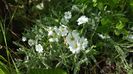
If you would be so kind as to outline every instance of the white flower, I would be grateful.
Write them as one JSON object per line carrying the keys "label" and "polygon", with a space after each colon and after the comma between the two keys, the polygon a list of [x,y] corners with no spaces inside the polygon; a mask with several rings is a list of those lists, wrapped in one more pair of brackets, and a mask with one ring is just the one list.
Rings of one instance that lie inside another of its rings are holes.
{"label": "white flower", "polygon": [[23,36],[22,39],[23,43],[24,42],[28,39],[27,38]]}
{"label": "white flower", "polygon": [[77,54],[78,53],[82,50],[85,50],[86,46],[87,48],[88,43],[87,39],[83,37],[80,38],[79,33],[75,30],[71,31],[73,32],[68,33],[68,35],[66,37],[66,43],[67,43],[70,50],[73,54]]}
{"label": "white flower", "polygon": [[66,37],[66,40],[67,44],[71,44],[73,42],[74,44],[74,41],[78,41],[80,37],[79,38],[79,33],[75,30],[73,30],[73,31],[69,33]]}
{"label": "white flower", "polygon": [[51,38],[50,37],[49,42],[54,42],[54,40],[55,39]]}
{"label": "white flower", "polygon": [[45,7],[44,6],[43,2],[41,3],[37,5],[36,4],[36,9],[37,7],[40,11],[41,10]]}
{"label": "white flower", "polygon": [[67,27],[67,26],[62,25],[59,27],[60,33],[62,36],[66,36],[68,32]]}
{"label": "white flower", "polygon": [[89,18],[88,20],[88,17],[87,17],[83,15],[83,17],[82,15],[79,19],[78,17],[77,23],[78,21],[78,25],[80,25],[88,22]]}
{"label": "white flower", "polygon": [[86,38],[82,37],[80,39],[80,43],[82,48],[80,49],[85,50],[85,49],[88,45],[88,42]]}
{"label": "white flower", "polygon": [[58,38],[49,38],[49,42],[58,42]]}
{"label": "white flower", "polygon": [[29,45],[31,46],[35,45],[35,41],[31,39],[29,39],[28,42]]}
{"label": "white flower", "polygon": [[70,51],[74,54],[75,54],[79,53],[81,49],[81,45],[79,41],[80,37],[79,38],[79,33],[75,30],[73,30],[73,31],[69,33],[66,37],[66,42],[69,46]]}
{"label": "white flower", "polygon": [[37,44],[39,45],[35,45],[35,49],[38,53],[42,53],[43,52],[43,48],[41,44]]}
{"label": "white flower", "polygon": [[75,42],[70,44],[69,47],[70,51],[74,54],[76,54],[80,52],[81,49],[80,45],[81,47],[80,43],[79,43],[75,41]]}
{"label": "white flower", "polygon": [[111,37],[110,36],[101,34],[98,34],[100,38],[101,37],[102,39],[106,39]]}
{"label": "white flower", "polygon": [[68,20],[71,19],[72,15],[70,11],[64,13],[64,18]]}
{"label": "white flower", "polygon": [[52,36],[54,34],[53,29],[52,27],[48,27],[48,36]]}
{"label": "white flower", "polygon": [[52,36],[53,35],[53,31],[49,31],[48,34],[48,36]]}
{"label": "white flower", "polygon": [[56,34],[60,36],[66,36],[68,32],[68,29],[67,31],[68,27],[64,25],[61,25],[58,29],[56,26],[53,28]]}

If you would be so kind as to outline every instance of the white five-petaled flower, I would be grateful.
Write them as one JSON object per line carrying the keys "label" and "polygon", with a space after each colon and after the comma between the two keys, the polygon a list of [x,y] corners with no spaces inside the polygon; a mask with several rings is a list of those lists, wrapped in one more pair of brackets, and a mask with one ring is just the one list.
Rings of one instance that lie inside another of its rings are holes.
{"label": "white five-petaled flower", "polygon": [[75,30],[73,30],[73,31],[69,33],[66,37],[66,43],[67,43],[70,50],[73,54],[76,54],[80,52],[80,50],[85,50],[86,46],[87,48],[88,43],[87,39],[83,37],[80,38],[79,33]]}
{"label": "white five-petaled flower", "polygon": [[78,41],[80,37],[79,38],[79,33],[75,30],[73,30],[73,31],[69,33],[66,37],[66,42],[69,46],[70,51],[74,54],[76,54],[80,52],[80,46],[81,46],[79,42]]}
{"label": "white five-petaled flower", "polygon": [[[59,28],[55,26],[56,27],[49,27],[48,34],[48,35],[52,35],[54,37],[50,38],[49,37],[49,42],[58,42],[58,37],[63,36],[61,37],[65,37],[65,41],[68,46],[68,47],[73,54],[78,54],[81,50],[85,50],[86,46],[87,48],[88,43],[87,39],[83,37],[80,37],[78,31],[77,30],[69,31],[67,26],[63,25],[62,24]],[[49,32],[52,31],[52,33]],[[53,34],[54,32],[54,36]]]}
{"label": "white five-petaled flower", "polygon": [[82,15],[82,16],[78,18],[77,23],[78,21],[78,25],[80,25],[88,22],[89,19],[87,19],[89,18],[84,15]]}
{"label": "white five-petaled flower", "polygon": [[81,48],[81,46],[79,42],[78,41],[74,41],[74,43],[71,43],[69,46],[70,51],[74,54],[76,54],[80,52]]}
{"label": "white five-petaled flower", "polygon": [[23,43],[24,42],[28,39],[27,38],[23,36],[22,39]]}
{"label": "white five-petaled flower", "polygon": [[72,15],[70,11],[68,11],[64,13],[64,18],[67,20],[71,19]]}
{"label": "white five-petaled flower", "polygon": [[29,45],[31,46],[35,45],[35,41],[33,39],[29,39],[28,42]]}
{"label": "white five-petaled flower", "polygon": [[36,46],[35,44],[35,49],[38,53],[42,53],[43,52],[43,48],[41,44],[37,44]]}

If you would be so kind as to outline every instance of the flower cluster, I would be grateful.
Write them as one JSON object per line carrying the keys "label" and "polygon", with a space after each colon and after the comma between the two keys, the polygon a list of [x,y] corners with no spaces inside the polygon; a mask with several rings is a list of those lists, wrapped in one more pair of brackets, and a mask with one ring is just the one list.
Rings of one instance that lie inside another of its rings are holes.
{"label": "flower cluster", "polygon": [[37,43],[38,42],[32,39],[30,39],[29,38],[28,43],[30,46],[35,46],[35,49],[38,53],[42,53],[43,51],[43,46],[42,45]]}
{"label": "flower cluster", "polygon": [[[51,42],[59,42],[59,39],[63,37],[64,42],[62,42],[66,44],[64,45],[67,45],[70,50],[73,54],[77,54],[78,53],[82,50],[85,50],[86,46],[87,48],[88,43],[87,38],[81,37],[80,38],[79,34],[77,30],[72,30],[72,31],[67,27],[65,23],[61,23],[65,21],[62,21],[63,20],[67,21],[65,22],[68,23],[72,16],[72,15],[71,11],[68,11],[64,13],[64,17],[63,17],[60,23],[60,25],[58,28],[57,26],[51,27],[46,27],[45,29],[48,33],[48,41]],[[38,34],[35,36],[35,38],[37,40],[31,39],[29,39],[28,42],[29,46],[34,47],[35,49],[38,53],[42,53],[43,51],[43,47],[39,42],[38,44],[38,40],[42,40],[38,38],[43,38],[39,36],[42,36]],[[88,22],[89,20],[89,18],[84,15],[83,15],[77,19],[78,26],[79,25],[84,24]],[[25,42],[27,40],[26,37],[22,37],[22,41]],[[39,32],[43,33],[41,29],[41,32],[39,29]]]}
{"label": "flower cluster", "polygon": [[[71,18],[72,17],[72,13],[69,11],[68,11],[64,13],[64,16],[61,20],[60,24],[62,24],[67,25],[67,24]],[[78,25],[84,24],[90,21],[91,19],[84,15],[80,16],[77,20]],[[76,5],[75,7],[74,5],[72,10],[76,8]]]}
{"label": "flower cluster", "polygon": [[58,42],[58,38],[61,36],[66,36],[68,32],[68,27],[63,25],[62,25],[58,28],[57,26],[53,27],[48,27],[47,32],[48,30],[49,42]]}
{"label": "flower cluster", "polygon": [[[88,62],[88,54],[90,54],[89,52],[92,51],[93,47],[89,47],[87,38],[86,38],[81,34],[87,35],[86,32],[84,32],[86,28],[81,28],[85,26],[82,26],[83,25],[87,25],[91,24],[92,20],[92,19],[84,15],[78,16],[76,16],[74,20],[72,17],[72,13],[70,13],[74,11],[78,11],[78,8],[75,6],[74,5],[71,11],[69,11],[65,12],[63,17],[60,19],[56,19],[59,21],[54,24],[54,22],[45,24],[44,20],[43,22],[37,20],[37,25],[30,29],[32,30],[27,30],[28,32],[22,37],[22,41],[25,42],[27,42],[28,46],[29,47],[22,47],[20,51],[24,52],[26,55],[26,57],[24,59],[26,63],[25,64],[28,70],[28,67],[36,67],[40,66],[40,68],[44,68],[49,69],[53,67],[58,68],[62,68],[62,65],[64,68],[68,68],[68,66],[70,66],[74,69],[79,68],[82,63],[87,64]],[[55,17],[54,19],[50,19],[56,21]],[[48,20],[45,22],[52,22]],[[72,25],[73,23],[74,25],[73,27]],[[75,26],[79,26],[76,28]],[[56,63],[52,62],[55,61]],[[93,52],[95,52],[94,49]],[[33,64],[31,63],[32,61],[33,63]],[[76,69],[75,72],[76,74]],[[45,18],[47,19],[47,17]],[[78,25],[82,25],[80,26]],[[45,47],[45,51],[44,49]],[[94,53],[90,53],[92,54]],[[78,17],[80,18],[77,18]],[[22,50],[23,49],[25,50]],[[32,50],[29,50],[30,49]]]}
{"label": "flower cluster", "polygon": [[[28,45],[32,47],[33,46],[35,46],[35,50],[39,53],[42,53],[43,51],[43,46],[41,44],[37,44],[37,41],[33,40],[34,39],[29,39],[28,41]],[[22,39],[23,43],[24,42],[28,39],[27,38],[23,36]]]}
{"label": "flower cluster", "polygon": [[[86,46],[87,48],[88,43],[87,38],[81,37],[80,37],[78,32],[77,31],[77,30],[70,31],[70,30],[65,24],[67,23],[68,23],[72,16],[71,12],[69,11],[68,11],[64,13],[64,17],[62,18],[60,25],[62,26],[57,27],[57,26],[52,27],[48,27],[46,30],[48,31],[49,41],[50,42],[58,42],[60,37],[64,37],[64,42],[68,47],[73,54],[77,54],[78,53],[82,50],[85,50]],[[82,16],[77,19],[78,25],[84,24],[88,22],[89,20],[89,18],[84,15]],[[63,20],[68,21],[64,24],[64,23],[61,23],[65,21],[62,21]],[[61,25],[63,24],[65,25]]]}
{"label": "flower cluster", "polygon": [[[78,32],[76,31],[78,30],[73,30],[72,32],[68,30],[68,27],[63,25],[61,25],[58,29],[55,25],[55,28],[54,26],[52,31],[50,31],[48,31],[48,35],[52,32],[53,34],[53,38],[49,38],[49,41],[52,42],[58,42],[55,40],[58,40],[58,38],[56,38],[61,36],[64,37],[65,40],[67,45],[68,45],[68,47],[73,54],[79,53],[81,50],[85,50],[86,46],[87,48],[88,43],[87,39],[83,37],[80,37]],[[53,27],[51,27],[49,27],[51,28]]]}

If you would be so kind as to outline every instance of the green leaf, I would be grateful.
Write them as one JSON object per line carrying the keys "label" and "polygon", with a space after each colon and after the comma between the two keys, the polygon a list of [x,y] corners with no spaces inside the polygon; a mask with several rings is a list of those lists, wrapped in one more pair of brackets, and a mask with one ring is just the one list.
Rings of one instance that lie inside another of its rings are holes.
{"label": "green leaf", "polygon": [[130,0],[130,6],[133,7],[133,0]]}
{"label": "green leaf", "polygon": [[124,28],[124,24],[120,21],[120,22],[116,24],[116,28],[119,30],[123,29]]}
{"label": "green leaf", "polygon": [[119,36],[120,34],[121,33],[117,30],[114,30],[115,35]]}
{"label": "green leaf", "polygon": [[107,33],[111,31],[110,27],[107,25],[102,25],[104,26],[100,26],[97,28],[97,32],[102,33]]}
{"label": "green leaf", "polygon": [[103,10],[104,8],[104,4],[101,2],[98,3],[98,8],[99,10]]}
{"label": "green leaf", "polygon": [[4,62],[8,62],[4,57],[0,55],[0,59],[4,61]]}
{"label": "green leaf", "polygon": [[3,43],[4,39],[3,40],[3,35],[1,29],[0,30],[0,43]]}
{"label": "green leaf", "polygon": [[[3,70],[4,74],[9,74],[9,69],[8,71],[7,65],[6,65],[0,61],[0,68],[2,72]],[[1,71],[0,74],[2,74]]]}
{"label": "green leaf", "polygon": [[97,4],[97,0],[93,0],[93,6],[94,8]]}
{"label": "green leaf", "polygon": [[0,74],[5,74],[5,73],[1,68],[0,70]]}
{"label": "green leaf", "polygon": [[113,0],[114,5],[115,4],[119,3],[120,0]]}
{"label": "green leaf", "polygon": [[66,72],[61,69],[32,69],[27,73],[30,74],[68,74]]}
{"label": "green leaf", "polygon": [[104,25],[109,25],[111,21],[109,21],[111,20],[107,18],[107,17],[101,19],[101,24]]}

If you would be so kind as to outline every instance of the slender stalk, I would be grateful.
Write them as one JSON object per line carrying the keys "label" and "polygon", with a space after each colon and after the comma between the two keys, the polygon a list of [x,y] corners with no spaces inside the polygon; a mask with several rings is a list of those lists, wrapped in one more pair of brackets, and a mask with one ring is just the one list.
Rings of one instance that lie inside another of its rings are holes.
{"label": "slender stalk", "polygon": [[5,45],[6,52],[8,61],[8,64],[11,71],[11,67],[10,58],[9,59],[10,55],[9,57],[10,53],[11,52],[9,52],[7,43],[6,36],[5,28],[1,25],[3,25],[1,21],[0,23],[0,27],[2,31],[4,41]]}

